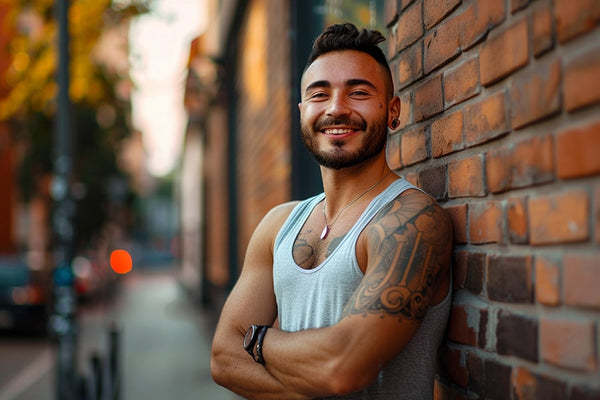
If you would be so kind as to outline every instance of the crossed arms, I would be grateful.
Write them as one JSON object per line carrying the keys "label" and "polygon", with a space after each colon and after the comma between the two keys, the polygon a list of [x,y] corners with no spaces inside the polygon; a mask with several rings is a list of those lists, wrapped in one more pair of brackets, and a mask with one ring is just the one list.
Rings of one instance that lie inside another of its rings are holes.
{"label": "crossed arms", "polygon": [[277,310],[272,279],[273,245],[275,236],[294,205],[290,203],[273,209],[261,222],[251,238],[241,275],[225,305],[214,337],[211,368],[215,381],[249,399],[303,399],[351,393],[372,383],[384,365],[402,350],[416,331],[430,304],[436,304],[444,298],[448,290],[451,246],[451,224],[443,209],[424,193],[410,190],[401,195],[378,213],[362,234],[357,245],[357,257],[361,266],[365,265],[365,275],[346,305],[339,322],[329,327],[293,332],[287,332],[274,328],[268,330],[264,340],[263,353],[266,366],[255,363],[242,347],[243,336],[251,324],[273,325],[277,321]]}

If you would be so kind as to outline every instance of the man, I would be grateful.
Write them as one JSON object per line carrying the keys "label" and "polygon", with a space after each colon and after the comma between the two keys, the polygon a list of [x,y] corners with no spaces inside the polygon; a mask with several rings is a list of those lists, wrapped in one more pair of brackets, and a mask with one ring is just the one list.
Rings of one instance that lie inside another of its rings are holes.
{"label": "man", "polygon": [[300,109],[303,141],[320,164],[324,193],[302,202],[292,202],[273,208],[259,224],[250,241],[241,274],[223,309],[213,342],[211,369],[216,382],[249,399],[304,399],[337,396],[352,399],[432,399],[436,352],[442,337],[450,307],[451,224],[443,209],[430,197],[393,173],[386,163],[385,150],[388,128],[397,129],[401,103],[394,95],[391,73],[384,55],[377,45],[385,39],[379,32],[359,29],[350,24],[331,26],[317,38],[302,77]]}

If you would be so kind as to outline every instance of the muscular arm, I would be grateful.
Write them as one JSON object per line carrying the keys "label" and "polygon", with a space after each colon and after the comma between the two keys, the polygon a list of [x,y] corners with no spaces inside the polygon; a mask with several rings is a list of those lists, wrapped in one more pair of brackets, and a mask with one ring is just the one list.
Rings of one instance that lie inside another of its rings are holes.
{"label": "muscular arm", "polygon": [[280,207],[271,211],[259,225],[251,238],[241,274],[222,311],[213,341],[211,359],[211,372],[215,382],[249,399],[306,399],[307,397],[295,392],[284,385],[262,366],[253,361],[242,345],[246,329],[252,324],[273,324],[277,316],[277,311],[272,278],[272,256],[271,252],[274,235],[278,230],[279,223],[287,214],[288,207]]}
{"label": "muscular arm", "polygon": [[430,199],[421,193],[411,192],[392,203],[376,217],[364,233],[359,247],[363,249],[365,258],[358,254],[359,260],[366,259],[367,266],[365,276],[346,305],[341,320],[333,326],[292,333],[269,329],[265,338],[263,353],[266,361],[266,369],[278,380],[288,387],[313,397],[336,394],[345,394],[361,389],[375,380],[379,372],[388,361],[404,348],[417,329],[433,299],[442,299],[447,292],[449,281],[449,263],[451,248],[451,233],[450,222],[443,210]]}

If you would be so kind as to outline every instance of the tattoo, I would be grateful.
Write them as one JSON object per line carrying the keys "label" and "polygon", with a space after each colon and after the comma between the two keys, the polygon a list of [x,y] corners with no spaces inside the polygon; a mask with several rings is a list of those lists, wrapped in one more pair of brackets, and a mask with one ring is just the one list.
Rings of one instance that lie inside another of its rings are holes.
{"label": "tattoo", "polygon": [[425,206],[415,195],[406,195],[391,203],[377,215],[368,227],[367,238],[372,247],[367,250],[375,258],[369,261],[369,267],[364,278],[350,299],[343,312],[343,316],[356,315],[378,314],[382,317],[389,315],[415,323],[423,319],[427,310],[434,283],[441,268],[443,253],[447,247],[447,220],[439,207],[432,201]]}
{"label": "tattoo", "polygon": [[315,266],[316,258],[316,252],[314,248],[309,244],[305,238],[299,236],[295,242],[293,246],[293,257],[297,264],[301,267],[307,269],[306,266]]}

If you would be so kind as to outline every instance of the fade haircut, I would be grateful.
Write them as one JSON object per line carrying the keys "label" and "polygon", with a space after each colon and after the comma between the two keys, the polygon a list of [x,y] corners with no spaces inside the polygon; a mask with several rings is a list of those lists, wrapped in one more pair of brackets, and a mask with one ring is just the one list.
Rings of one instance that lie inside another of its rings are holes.
{"label": "fade haircut", "polygon": [[384,36],[379,31],[366,29],[359,30],[356,26],[350,23],[339,24],[331,25],[315,39],[304,69],[304,73],[312,63],[319,57],[330,52],[348,50],[354,50],[366,53],[372,57],[379,64],[386,70],[387,93],[391,99],[394,91],[391,71],[385,56],[378,44],[386,40]]}

